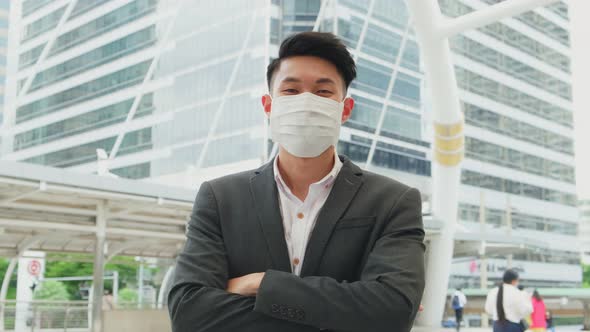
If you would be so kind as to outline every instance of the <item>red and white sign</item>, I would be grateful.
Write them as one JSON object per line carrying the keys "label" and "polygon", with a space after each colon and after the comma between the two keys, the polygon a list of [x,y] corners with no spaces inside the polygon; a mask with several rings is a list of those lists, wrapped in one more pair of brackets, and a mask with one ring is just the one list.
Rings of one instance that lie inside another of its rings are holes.
{"label": "red and white sign", "polygon": [[38,276],[41,272],[41,265],[40,261],[36,260],[30,260],[27,269],[30,275],[34,276]]}

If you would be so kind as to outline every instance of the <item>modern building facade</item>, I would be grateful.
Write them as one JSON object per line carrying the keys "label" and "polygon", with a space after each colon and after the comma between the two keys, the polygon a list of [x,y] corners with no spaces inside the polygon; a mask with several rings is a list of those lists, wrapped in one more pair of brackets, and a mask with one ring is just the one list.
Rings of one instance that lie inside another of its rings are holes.
{"label": "modern building facade", "polygon": [[[515,238],[515,246],[508,251],[515,253],[499,266],[500,271],[510,265],[521,270],[526,284],[533,286],[575,286],[581,284],[581,270],[579,266],[579,222],[576,201],[573,118],[572,105],[568,8],[564,2],[557,2],[551,5],[459,35],[451,40],[457,78],[460,89],[466,125],[465,159],[462,175],[462,195],[459,210],[459,219],[468,240],[470,233]],[[455,17],[500,2],[496,0],[439,0],[444,15]],[[479,285],[480,259],[473,258],[468,269],[458,262],[451,283],[464,286]],[[488,277],[498,280],[497,273]],[[537,263],[548,264],[539,269]],[[563,271],[555,275],[550,271]]]}
{"label": "modern building facade", "polygon": [[[9,0],[0,0],[0,129],[2,126],[3,118],[4,95],[6,76],[6,72],[5,68],[6,64],[7,42],[8,31],[9,15]],[[2,139],[0,134],[0,155],[2,150]]]}
{"label": "modern building facade", "polygon": [[579,237],[581,242],[582,254],[582,260],[585,265],[590,265],[590,200],[579,200],[580,214],[580,232]]}
{"label": "modern building facade", "polygon": [[[432,124],[418,47],[403,0],[330,0],[323,5],[319,0],[190,1],[182,0],[27,0],[11,9],[10,44],[6,119],[8,129],[3,131],[3,158],[72,169],[81,172],[96,172],[97,149],[104,149],[111,157],[109,169],[119,176],[193,187],[205,179],[260,165],[274,152],[268,137],[267,123],[260,106],[260,96],[266,92],[265,70],[270,58],[276,56],[280,41],[291,33],[314,29],[334,32],[344,40],[357,61],[358,77],[349,91],[357,103],[351,119],[343,126],[338,150],[369,170],[391,176],[420,189],[428,203],[430,194]],[[572,130],[567,7],[563,2],[464,34],[452,40],[466,123],[466,158],[463,174],[456,261],[451,285],[480,286],[480,258],[518,267],[531,285],[574,286],[581,283],[577,239],[578,229],[573,164]],[[456,16],[491,4],[491,0],[440,0],[445,15]],[[543,267],[573,270],[571,279],[545,275]],[[499,248],[510,248],[513,254],[509,261]],[[490,284],[498,277],[490,272]]]}

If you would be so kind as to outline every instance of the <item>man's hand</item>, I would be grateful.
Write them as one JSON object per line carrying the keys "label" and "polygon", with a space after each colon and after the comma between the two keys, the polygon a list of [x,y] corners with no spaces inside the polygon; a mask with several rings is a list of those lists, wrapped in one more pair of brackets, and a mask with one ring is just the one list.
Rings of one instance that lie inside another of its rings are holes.
{"label": "man's hand", "polygon": [[226,291],[232,293],[239,294],[245,296],[256,296],[261,282],[264,276],[265,272],[254,273],[235,278],[229,279]]}

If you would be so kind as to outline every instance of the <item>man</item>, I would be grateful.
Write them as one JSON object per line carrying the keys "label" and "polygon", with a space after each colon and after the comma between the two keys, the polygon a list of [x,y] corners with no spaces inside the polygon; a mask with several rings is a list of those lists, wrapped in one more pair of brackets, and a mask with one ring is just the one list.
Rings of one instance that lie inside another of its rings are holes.
{"label": "man", "polygon": [[451,300],[451,304],[455,312],[456,324],[456,330],[460,332],[461,323],[463,319],[463,311],[467,301],[465,294],[462,292],[461,288],[456,288]]}
{"label": "man", "polygon": [[485,303],[485,312],[492,317],[493,323],[493,332],[523,332],[526,328],[521,322],[532,313],[533,308],[530,296],[523,290],[519,290],[519,275],[517,271],[508,268],[503,275],[502,281],[499,286],[489,291]]}
{"label": "man", "polygon": [[342,42],[330,33],[305,32],[288,37],[281,45],[278,58],[268,65],[267,76],[270,95],[262,96],[263,111],[269,116],[272,139],[279,145],[278,158],[258,169],[220,178],[201,185],[188,226],[187,241],[178,258],[173,285],[169,294],[169,310],[174,332],[202,331],[371,331],[409,331],[419,307],[424,285],[424,234],[421,216],[421,201],[419,192],[391,179],[362,170],[345,157],[336,156],[335,148],[339,135],[340,124],[350,117],[355,102],[345,92],[356,75],[355,62]]}

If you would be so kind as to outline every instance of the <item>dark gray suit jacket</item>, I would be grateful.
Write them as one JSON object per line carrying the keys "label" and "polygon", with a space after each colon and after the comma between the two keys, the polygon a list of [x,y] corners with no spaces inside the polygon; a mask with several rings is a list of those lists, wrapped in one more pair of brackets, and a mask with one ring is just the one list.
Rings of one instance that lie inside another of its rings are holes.
{"label": "dark gray suit jacket", "polygon": [[[186,245],[178,257],[173,285],[169,294],[168,306],[174,332],[217,331],[287,332],[292,331],[318,331],[322,329],[337,331],[382,332],[409,332],[419,306],[424,286],[424,233],[421,215],[421,199],[418,191],[389,178],[362,170],[343,156],[343,166],[319,215],[307,247],[300,277],[292,274],[279,207],[278,193],[271,162],[256,170],[224,177],[201,184],[188,225]],[[255,272],[266,272],[256,297],[248,297],[225,292],[228,279]]]}

